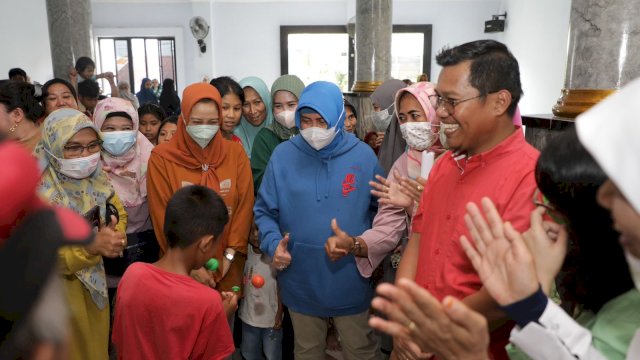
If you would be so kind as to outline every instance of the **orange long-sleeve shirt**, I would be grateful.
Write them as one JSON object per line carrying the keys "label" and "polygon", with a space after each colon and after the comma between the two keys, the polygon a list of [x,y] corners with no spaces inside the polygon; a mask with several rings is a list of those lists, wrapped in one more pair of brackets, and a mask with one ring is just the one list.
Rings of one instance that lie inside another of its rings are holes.
{"label": "orange long-sleeve shirt", "polygon": [[[225,140],[227,154],[222,162],[215,170],[220,183],[219,190],[214,189],[223,199],[229,211],[230,219],[219,241],[215,256],[222,265],[223,250],[230,247],[237,252],[246,255],[248,234],[253,220],[253,209],[254,199],[251,169],[249,161],[241,145],[237,143]],[[147,178],[147,194],[149,209],[155,232],[162,252],[166,252],[167,244],[163,231],[165,211],[168,202],[173,193],[184,186],[201,184],[202,169],[189,169],[163,158],[156,153],[152,153],[148,163]],[[230,281],[237,286],[241,283],[242,270],[239,271],[239,279],[235,271],[230,270],[226,277],[234,277]]]}

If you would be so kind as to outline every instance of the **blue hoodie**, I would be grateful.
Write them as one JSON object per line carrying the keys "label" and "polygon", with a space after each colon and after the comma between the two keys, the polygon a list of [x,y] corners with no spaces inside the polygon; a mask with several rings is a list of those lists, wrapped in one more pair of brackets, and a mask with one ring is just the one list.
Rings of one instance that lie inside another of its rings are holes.
{"label": "blue hoodie", "polygon": [[[328,123],[329,127],[338,129],[337,135],[328,146],[317,152],[299,135],[277,146],[267,167],[254,209],[256,223],[260,231],[261,249],[272,257],[285,232],[290,234],[288,249],[292,257],[291,265],[277,275],[283,303],[294,311],[312,316],[331,317],[357,314],[367,310],[371,299],[372,289],[368,279],[361,276],[357,269],[354,256],[348,255],[333,263],[323,249],[327,239],[333,235],[331,220],[336,218],[340,227],[349,234],[360,234],[370,228],[378,204],[370,193],[369,181],[383,172],[372,149],[352,135],[341,131],[345,116],[342,95],[337,85],[326,82],[317,82],[308,86],[301,95],[298,109],[306,107],[316,110]],[[300,127],[300,113],[296,110],[296,124]]]}

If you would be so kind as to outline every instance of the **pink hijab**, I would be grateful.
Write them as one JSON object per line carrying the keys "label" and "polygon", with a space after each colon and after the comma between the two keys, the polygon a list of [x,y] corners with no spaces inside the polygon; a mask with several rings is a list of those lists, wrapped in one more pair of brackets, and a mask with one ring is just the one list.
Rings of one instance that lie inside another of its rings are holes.
{"label": "pink hijab", "polygon": [[432,128],[436,133],[436,142],[424,151],[434,152],[436,157],[445,152],[446,151],[441,144],[437,133],[440,122],[439,118],[436,115],[436,109],[428,97],[436,94],[435,89],[435,85],[429,82],[418,82],[401,89],[396,93],[395,102],[396,113],[400,109],[399,102],[401,95],[405,92],[412,94],[417,99],[424,111],[427,117],[432,124]]}
{"label": "pink hijab", "polygon": [[130,101],[119,98],[110,97],[99,102],[96,107],[94,112],[93,119],[95,126],[100,130],[108,115],[115,112],[124,112],[132,119],[133,129],[136,133],[136,144],[127,152],[121,156],[117,157],[110,155],[104,150],[101,155],[103,168],[106,172],[118,196],[123,203],[125,207],[134,207],[142,204],[146,199],[147,194],[146,181],[147,166],[150,154],[153,149],[153,146],[146,137],[138,131],[139,125],[138,113],[134,108]]}

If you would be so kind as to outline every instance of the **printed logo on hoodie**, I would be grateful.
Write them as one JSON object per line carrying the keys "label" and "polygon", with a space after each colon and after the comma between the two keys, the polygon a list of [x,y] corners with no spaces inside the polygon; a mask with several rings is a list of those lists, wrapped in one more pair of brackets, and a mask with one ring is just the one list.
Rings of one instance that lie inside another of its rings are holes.
{"label": "printed logo on hoodie", "polygon": [[347,197],[350,193],[356,190],[355,184],[356,182],[356,178],[355,174],[351,173],[350,173],[345,176],[345,178],[342,183],[342,193],[343,197]]}

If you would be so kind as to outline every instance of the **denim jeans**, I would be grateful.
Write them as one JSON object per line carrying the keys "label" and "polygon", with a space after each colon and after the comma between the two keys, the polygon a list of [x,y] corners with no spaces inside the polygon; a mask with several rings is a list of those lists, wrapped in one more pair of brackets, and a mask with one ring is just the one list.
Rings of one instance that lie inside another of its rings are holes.
{"label": "denim jeans", "polygon": [[262,328],[254,327],[243,322],[242,325],[242,336],[241,353],[245,360],[263,360],[263,352],[266,360],[282,360],[282,329],[276,330],[269,328]]}

